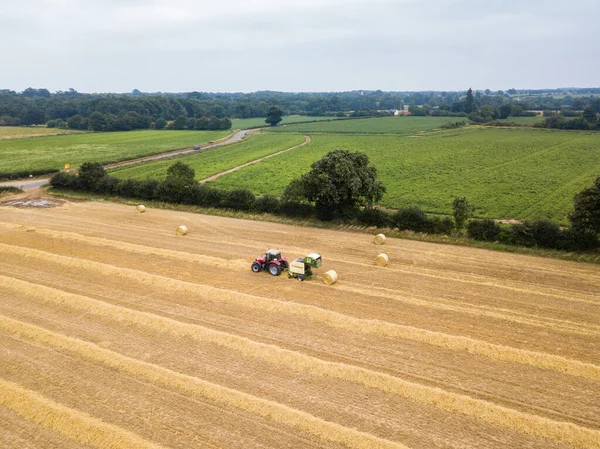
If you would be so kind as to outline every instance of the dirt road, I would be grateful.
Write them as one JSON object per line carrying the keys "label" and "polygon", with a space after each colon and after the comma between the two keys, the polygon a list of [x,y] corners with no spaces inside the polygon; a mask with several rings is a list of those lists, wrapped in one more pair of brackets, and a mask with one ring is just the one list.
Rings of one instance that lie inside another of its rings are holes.
{"label": "dirt road", "polygon": [[[600,448],[600,270],[599,266],[395,239],[375,247],[369,235],[340,232],[151,209],[141,215],[131,206],[86,202],[44,207],[0,207],[0,361],[0,447],[132,447],[413,448]],[[272,246],[292,259],[318,250],[325,261],[319,273],[335,268],[341,278],[330,288],[316,280],[302,282],[250,271],[251,260]],[[373,260],[380,251],[390,256],[388,267],[376,267]],[[174,229],[183,223],[190,229],[187,236],[177,236]]]}

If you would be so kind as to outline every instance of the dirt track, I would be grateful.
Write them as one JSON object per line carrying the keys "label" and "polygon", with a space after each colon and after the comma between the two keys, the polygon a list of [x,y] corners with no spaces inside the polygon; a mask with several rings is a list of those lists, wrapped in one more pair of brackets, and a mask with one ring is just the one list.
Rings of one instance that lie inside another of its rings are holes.
{"label": "dirt track", "polygon": [[[600,270],[598,266],[388,238],[384,246],[375,246],[368,235],[320,230],[152,209],[138,215],[133,207],[99,203],[67,203],[53,209],[0,207],[0,405],[0,447],[158,447],[179,448],[284,447],[533,448],[600,447]],[[325,261],[320,273],[335,268],[341,280],[331,288],[317,281],[301,282],[249,271],[251,261],[269,247],[282,249],[289,258],[320,251]],[[390,256],[389,267],[375,267],[374,258],[382,250]],[[175,228],[183,223],[190,229],[187,236],[175,236]]]}

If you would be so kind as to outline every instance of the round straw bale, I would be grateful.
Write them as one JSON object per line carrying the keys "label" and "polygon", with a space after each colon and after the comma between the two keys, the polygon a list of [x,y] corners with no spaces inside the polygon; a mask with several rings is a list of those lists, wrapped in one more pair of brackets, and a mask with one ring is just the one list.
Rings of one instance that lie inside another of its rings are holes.
{"label": "round straw bale", "polygon": [[145,209],[145,205],[137,205],[136,208],[137,212],[142,213],[144,213],[146,208]]}
{"label": "round straw bale", "polygon": [[386,238],[387,237],[383,234],[377,234],[379,235],[375,235],[373,240],[375,244],[380,245],[381,245],[385,242]]}
{"label": "round straw bale", "polygon": [[377,266],[385,266],[388,264],[389,260],[388,255],[384,253],[381,253],[376,257],[375,262]]}
{"label": "round straw bale", "polygon": [[177,235],[182,235],[182,236],[187,234],[188,230],[186,226],[184,225],[180,225],[176,230]]}
{"label": "round straw bale", "polygon": [[336,272],[333,270],[329,270],[322,275],[322,280],[325,284],[330,285],[334,284],[338,280],[338,276]]}

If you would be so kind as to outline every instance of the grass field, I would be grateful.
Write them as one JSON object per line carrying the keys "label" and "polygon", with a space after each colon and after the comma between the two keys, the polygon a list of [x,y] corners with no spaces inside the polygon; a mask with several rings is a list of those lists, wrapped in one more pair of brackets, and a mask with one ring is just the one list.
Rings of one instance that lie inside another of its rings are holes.
{"label": "grass field", "polygon": [[[293,134],[289,135],[281,134],[263,134],[253,135],[246,140],[235,144],[219,147],[188,156],[177,158],[177,160],[187,164],[196,171],[196,179],[200,180],[212,175],[248,162],[302,143],[305,139],[303,135]],[[144,179],[148,178],[159,179],[164,179],[169,166],[176,162],[172,160],[166,160],[113,170],[111,174],[122,179],[131,178]]]}
{"label": "grass field", "polygon": [[64,129],[41,127],[22,127],[4,126],[0,126],[0,139],[13,139],[27,137],[35,137],[55,135],[72,134],[82,133],[83,131]]}
{"label": "grass field", "polygon": [[422,131],[426,131],[441,127],[445,123],[449,121],[459,121],[464,119],[460,117],[408,117],[391,117],[371,118],[344,120],[288,125],[285,127],[277,127],[274,131],[283,132],[300,132],[305,133],[309,132],[322,133],[350,133],[397,134],[407,134]]}
{"label": "grass field", "polygon": [[429,134],[423,137],[344,135],[312,135],[312,142],[305,146],[225,176],[209,184],[226,189],[246,187],[257,193],[280,195],[290,180],[308,171],[311,164],[333,149],[365,152],[378,170],[378,175],[388,189],[382,204],[394,208],[418,205],[426,211],[436,213],[451,213],[453,198],[465,195],[477,208],[476,215],[482,217],[527,219],[550,218],[564,224],[571,209],[573,195],[592,183],[600,171],[600,135],[593,133],[553,132],[518,129],[463,129]]}
{"label": "grass field", "polygon": [[[257,127],[262,127],[269,126],[265,123],[265,119],[261,117],[256,118],[238,119],[232,119],[232,129],[245,129]],[[335,117],[325,117],[307,116],[294,115],[290,116],[284,116],[280,125],[291,123],[307,122],[327,120],[335,120]]]}
{"label": "grass field", "polygon": [[[442,448],[598,449],[600,445],[600,402],[597,395],[600,378],[600,306],[598,302],[600,270],[599,266],[389,238],[383,247],[374,247],[369,235],[152,209],[138,215],[133,206],[91,202],[66,203],[50,208],[4,207],[0,219],[0,448],[129,448],[133,449],[246,448],[419,449]],[[338,283],[328,287],[317,279],[301,282],[250,271],[251,261],[270,247],[279,248],[291,259],[317,250],[323,254],[323,266],[315,274],[334,269],[340,276]],[[374,266],[374,256],[383,249],[391,260],[386,268]],[[185,237],[175,235],[174,229],[184,222],[190,231]]]}
{"label": "grass field", "polygon": [[40,138],[0,140],[0,172],[15,172],[23,170],[56,169],[62,169],[67,162],[74,168],[86,161],[105,163],[187,147],[219,139],[228,135],[229,131],[145,131],[136,131],[105,133],[95,133],[59,136],[52,136]]}

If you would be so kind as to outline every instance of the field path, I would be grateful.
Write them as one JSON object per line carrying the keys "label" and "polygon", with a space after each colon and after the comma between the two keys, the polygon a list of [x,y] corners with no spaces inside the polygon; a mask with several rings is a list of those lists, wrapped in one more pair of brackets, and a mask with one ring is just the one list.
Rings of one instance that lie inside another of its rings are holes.
{"label": "field path", "polygon": [[[250,130],[242,130],[214,142],[208,145],[204,145],[199,151],[189,147],[173,150],[139,158],[108,164],[104,166],[105,170],[139,164],[177,156],[196,153],[210,149],[239,142],[248,135],[261,130],[259,129],[254,129]],[[51,177],[47,176],[45,177],[39,177],[28,179],[5,181],[0,182],[0,186],[11,186],[18,187],[24,190],[28,190],[41,187],[49,183]]]}
{"label": "field path", "polygon": [[[65,201],[50,208],[0,206],[0,429],[0,448],[63,448],[154,447],[178,449],[209,448],[286,448],[503,449],[508,447],[538,449],[600,448],[600,266],[447,245],[388,238],[383,246],[375,246],[370,235],[148,208],[142,215],[131,206],[110,203]],[[250,271],[250,262],[268,248],[279,248],[290,259],[316,251],[324,256],[315,280],[303,282]],[[326,287],[317,276],[330,269],[338,271],[339,283]],[[375,266],[374,257],[383,250],[391,259],[388,267]],[[189,229],[187,236],[177,236],[174,229],[184,223]]]}
{"label": "field path", "polygon": [[286,149],[280,151],[254,160],[211,176],[199,181],[199,183],[203,184],[207,182],[215,180],[220,177],[227,174],[237,171],[247,166],[260,162],[264,160],[298,148],[310,143],[312,139],[309,135],[305,135],[305,141],[302,143]]}

